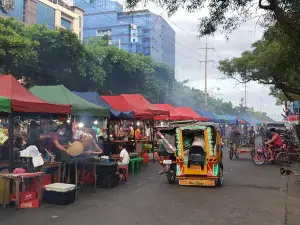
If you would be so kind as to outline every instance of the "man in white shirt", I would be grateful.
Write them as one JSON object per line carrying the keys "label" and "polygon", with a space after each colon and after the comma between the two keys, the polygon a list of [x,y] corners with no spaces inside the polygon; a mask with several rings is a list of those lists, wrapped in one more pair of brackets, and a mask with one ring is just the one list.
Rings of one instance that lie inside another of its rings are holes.
{"label": "man in white shirt", "polygon": [[146,130],[145,134],[146,132],[146,137],[148,141],[151,140],[151,130],[149,124],[147,124]]}
{"label": "man in white shirt", "polygon": [[120,156],[120,157],[118,161],[118,165],[128,165],[130,161],[130,157],[125,147],[125,144],[120,144],[119,147],[120,151],[121,149]]}

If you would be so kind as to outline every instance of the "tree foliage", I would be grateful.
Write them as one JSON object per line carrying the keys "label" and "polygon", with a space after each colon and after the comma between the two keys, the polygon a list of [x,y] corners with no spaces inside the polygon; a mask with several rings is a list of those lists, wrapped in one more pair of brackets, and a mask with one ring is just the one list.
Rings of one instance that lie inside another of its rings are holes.
{"label": "tree foliage", "polygon": [[236,79],[241,82],[256,81],[262,84],[271,85],[271,93],[279,98],[281,91],[287,98],[291,98],[291,94],[300,95],[300,68],[299,66],[300,54],[296,44],[284,33],[276,26],[274,26],[265,31],[263,38],[252,45],[253,50],[243,52],[240,57],[220,61],[219,70],[223,72],[227,77]]}
{"label": "tree foliage", "polygon": [[186,85],[187,81],[181,82],[177,82],[174,77],[174,71],[168,66],[160,62],[156,62],[153,58],[139,54],[131,54],[108,44],[108,37],[100,38],[92,38],[84,45],[78,40],[77,36],[70,31],[61,29],[55,30],[48,30],[45,26],[37,25],[27,26],[12,19],[6,19],[0,18],[0,74],[12,73],[17,78],[22,78],[26,81],[28,86],[35,85],[51,85],[62,84],[71,90],[78,91],[97,91],[101,93],[109,91],[111,94],[134,93],[140,93],[153,103],[169,103],[175,106],[188,106],[194,108],[200,108],[220,114],[227,114],[236,115],[248,112],[248,109],[243,111],[242,107],[234,107],[231,102],[225,102],[221,99],[217,99],[212,96],[209,96],[207,108],[203,108],[204,104],[204,92],[195,88],[191,88]]}
{"label": "tree foliage", "polygon": [[201,36],[215,33],[219,29],[228,32],[230,32],[238,27],[242,21],[244,22],[256,16],[262,18],[261,20],[266,24],[277,22],[282,30],[289,36],[296,41],[299,40],[300,32],[300,2],[297,0],[222,0],[179,0],[175,1],[171,0],[127,0],[127,6],[131,8],[135,7],[140,3],[154,2],[167,9],[170,15],[174,14],[179,9],[183,8],[190,12],[195,12],[199,11],[205,7],[207,7],[209,11],[209,15],[201,18],[199,28]]}

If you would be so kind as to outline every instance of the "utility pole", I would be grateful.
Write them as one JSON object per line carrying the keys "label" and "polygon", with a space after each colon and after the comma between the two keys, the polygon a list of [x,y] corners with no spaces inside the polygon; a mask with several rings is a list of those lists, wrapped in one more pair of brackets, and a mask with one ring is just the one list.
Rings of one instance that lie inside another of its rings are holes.
{"label": "utility pole", "polygon": [[210,47],[208,47],[207,40],[207,36],[206,39],[205,48],[201,48],[199,49],[204,49],[205,51],[205,60],[203,61],[199,61],[200,63],[204,62],[205,66],[205,106],[207,106],[208,101],[208,97],[207,82],[208,75],[207,72],[207,66],[208,62],[213,62],[213,60],[208,60],[208,50],[214,50],[214,48]]}
{"label": "utility pole", "polygon": [[244,95],[245,108],[246,110],[247,104],[247,85],[246,80],[244,84],[245,86],[245,97]]}
{"label": "utility pole", "polygon": [[119,39],[118,42],[118,48],[121,49],[121,39]]}

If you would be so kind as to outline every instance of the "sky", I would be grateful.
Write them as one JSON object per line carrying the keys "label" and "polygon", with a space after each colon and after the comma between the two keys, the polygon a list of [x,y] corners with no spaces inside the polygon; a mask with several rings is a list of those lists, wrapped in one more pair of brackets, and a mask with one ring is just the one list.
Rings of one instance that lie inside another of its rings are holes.
{"label": "sky", "polygon": [[[261,38],[263,33],[263,29],[256,25],[258,19],[254,19],[248,21],[240,26],[236,31],[229,35],[229,40],[225,39],[225,34],[218,32],[212,37],[207,38],[208,47],[215,49],[213,50],[208,50],[208,59],[214,61],[207,64],[208,71],[208,93],[214,96],[225,100],[223,101],[231,101],[235,106],[240,103],[241,98],[245,96],[245,89],[244,85],[238,83],[234,80],[224,78],[223,74],[217,69],[219,61],[227,58],[238,57],[243,51],[251,49],[251,44]],[[179,81],[189,79],[189,86],[204,90],[205,82],[204,83],[205,73],[204,64],[196,61],[205,61],[205,50],[199,48],[205,48],[205,38],[198,39],[198,27],[200,15],[206,15],[206,10],[191,14],[180,9],[176,14],[169,18],[163,10],[151,3],[146,7],[153,12],[161,15],[166,19],[176,32],[176,68],[178,72],[176,76]],[[247,107],[253,107],[257,111],[264,111],[272,118],[276,120],[281,120],[282,106],[275,106],[276,100],[269,93],[269,87],[261,85],[255,82],[247,83],[246,91]]]}
{"label": "sky", "polygon": [[[227,101],[231,101],[235,106],[240,103],[241,98],[245,96],[245,88],[243,84],[238,84],[235,80],[225,79],[222,73],[217,69],[219,61],[227,58],[238,57],[243,51],[251,49],[251,44],[260,39],[263,33],[263,29],[256,25],[258,18],[248,21],[240,26],[236,31],[229,35],[229,39],[225,39],[225,34],[218,32],[212,37],[207,37],[208,47],[215,49],[208,51],[208,59],[213,61],[208,64],[208,90],[209,94]],[[204,70],[204,64],[197,61],[205,61],[205,38],[198,39],[198,31],[199,17],[209,14],[206,8],[196,13],[189,13],[181,9],[173,16],[168,18],[166,10],[159,7],[153,3],[149,3],[146,7],[152,12],[162,16],[172,26],[176,33],[176,71],[177,69],[176,78],[180,81],[189,80],[188,85],[204,91]],[[247,107],[252,107],[257,111],[261,111],[265,112],[272,118],[276,120],[281,120],[282,106],[275,106],[276,100],[269,93],[269,87],[261,85],[255,82],[247,83],[246,90],[246,99]],[[73,0],[64,0],[71,4]],[[126,0],[118,0],[122,4]],[[137,9],[145,8],[143,5]]]}

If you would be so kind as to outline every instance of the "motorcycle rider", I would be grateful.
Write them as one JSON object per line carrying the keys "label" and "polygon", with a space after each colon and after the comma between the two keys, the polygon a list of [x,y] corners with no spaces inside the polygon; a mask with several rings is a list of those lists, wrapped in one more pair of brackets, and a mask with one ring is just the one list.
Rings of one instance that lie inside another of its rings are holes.
{"label": "motorcycle rider", "polygon": [[272,137],[271,139],[264,143],[270,146],[268,148],[270,156],[270,157],[269,161],[273,161],[274,159],[273,150],[279,148],[281,148],[283,146],[283,142],[281,136],[276,132],[275,128],[271,128],[270,130]]}

